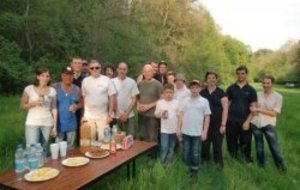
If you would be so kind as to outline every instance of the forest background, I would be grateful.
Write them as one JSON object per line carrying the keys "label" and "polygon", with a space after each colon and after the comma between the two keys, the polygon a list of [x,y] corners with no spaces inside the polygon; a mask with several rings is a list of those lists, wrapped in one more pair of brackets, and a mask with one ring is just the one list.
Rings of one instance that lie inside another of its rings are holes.
{"label": "forest background", "polygon": [[129,75],[133,77],[138,75],[143,64],[152,60],[166,60],[170,68],[176,72],[183,72],[190,78],[202,79],[207,70],[214,70],[220,74],[222,83],[226,85],[234,81],[234,71],[237,66],[242,64],[248,66],[250,70],[250,80],[258,81],[263,74],[272,74],[281,82],[291,81],[300,82],[300,42],[288,41],[278,50],[260,49],[254,52],[244,43],[230,36],[221,34],[220,29],[206,8],[192,0],[87,0],[83,1],[77,0],[0,0],[0,94],[13,94],[20,93],[24,87],[33,81],[35,67],[46,67],[50,69],[53,81],[58,80],[60,69],[69,63],[69,59],[73,56],[81,56],[84,60],[97,59],[104,64],[116,64],[121,61],[127,62],[129,66]]}

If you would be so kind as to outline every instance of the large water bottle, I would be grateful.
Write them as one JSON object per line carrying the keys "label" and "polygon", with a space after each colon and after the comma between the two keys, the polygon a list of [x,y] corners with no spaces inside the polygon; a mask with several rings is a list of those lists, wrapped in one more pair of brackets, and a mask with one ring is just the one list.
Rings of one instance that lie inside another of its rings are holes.
{"label": "large water bottle", "polygon": [[18,181],[22,180],[23,175],[25,170],[24,161],[24,153],[23,146],[20,144],[18,144],[17,147],[15,154],[15,170],[17,178]]}
{"label": "large water bottle", "polygon": [[31,144],[30,147],[30,152],[28,157],[29,167],[30,171],[32,171],[36,169],[37,169],[39,164],[38,159],[36,155],[36,149],[35,144]]}
{"label": "large water bottle", "polygon": [[43,148],[40,143],[37,143],[36,148],[36,156],[38,160],[38,167],[40,167],[44,165],[44,155]]}
{"label": "large water bottle", "polygon": [[29,160],[30,149],[30,145],[28,144],[27,144],[25,149],[24,152],[24,166],[26,170],[29,170],[29,164],[28,160]]}
{"label": "large water bottle", "polygon": [[110,132],[111,134],[110,130],[111,132],[109,125],[107,125],[104,130],[104,143],[109,143],[111,139],[111,135]]}
{"label": "large water bottle", "polygon": [[113,125],[112,130],[112,134],[111,138],[115,140],[118,130],[117,126],[115,125]]}

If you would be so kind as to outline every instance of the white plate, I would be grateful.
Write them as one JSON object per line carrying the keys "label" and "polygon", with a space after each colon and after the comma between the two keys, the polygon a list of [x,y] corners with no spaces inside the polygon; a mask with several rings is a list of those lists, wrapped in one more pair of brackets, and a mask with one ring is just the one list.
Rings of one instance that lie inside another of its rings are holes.
{"label": "white plate", "polygon": [[49,180],[54,178],[59,175],[60,171],[56,169],[48,167],[43,167],[30,172],[25,175],[24,178],[26,181],[33,182],[41,182]]}
{"label": "white plate", "polygon": [[62,162],[62,165],[70,167],[77,167],[82,166],[88,164],[90,160],[88,158],[84,157],[70,157],[66,159],[65,158]]}
{"label": "white plate", "polygon": [[[102,144],[101,147],[102,149],[106,150],[110,150],[110,144]],[[117,144],[116,147],[117,151],[118,150],[122,148],[121,144]]]}
{"label": "white plate", "polygon": [[100,156],[93,156],[88,152],[85,153],[85,157],[86,156],[90,158],[97,159],[105,158],[109,156],[110,155],[109,151],[106,151],[106,153]]}

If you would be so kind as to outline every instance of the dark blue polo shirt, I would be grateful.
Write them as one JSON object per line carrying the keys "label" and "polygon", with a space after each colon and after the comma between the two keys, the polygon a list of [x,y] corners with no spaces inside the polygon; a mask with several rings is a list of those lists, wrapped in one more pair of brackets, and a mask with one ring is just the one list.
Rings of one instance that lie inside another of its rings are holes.
{"label": "dark blue polo shirt", "polygon": [[210,107],[212,114],[210,115],[210,119],[211,123],[216,123],[217,125],[221,125],[222,114],[223,108],[221,103],[221,99],[226,96],[225,91],[218,87],[216,87],[216,89],[210,94],[207,88],[203,88],[205,89],[201,90],[200,95],[206,98],[209,102]]}
{"label": "dark blue polo shirt", "polygon": [[248,83],[241,88],[238,84],[234,83],[228,87],[226,93],[228,97],[228,100],[231,102],[229,108],[228,120],[238,121],[241,122],[245,121],[248,116],[250,112],[250,104],[254,102],[257,102],[257,95],[255,89],[251,86]]}

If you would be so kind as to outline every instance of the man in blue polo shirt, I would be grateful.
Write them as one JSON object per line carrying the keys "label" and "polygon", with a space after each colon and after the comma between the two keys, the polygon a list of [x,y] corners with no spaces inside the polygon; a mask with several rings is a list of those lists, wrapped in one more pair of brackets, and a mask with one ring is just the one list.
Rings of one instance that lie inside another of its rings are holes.
{"label": "man in blue polo shirt", "polygon": [[228,87],[227,92],[229,103],[229,110],[227,126],[226,131],[228,151],[232,157],[236,158],[239,149],[246,162],[252,162],[251,153],[251,142],[252,134],[249,128],[252,117],[250,110],[250,106],[256,106],[257,102],[257,96],[256,92],[254,88],[248,84],[247,79],[248,70],[246,66],[239,66],[236,70],[237,79],[236,83],[233,84]]}

